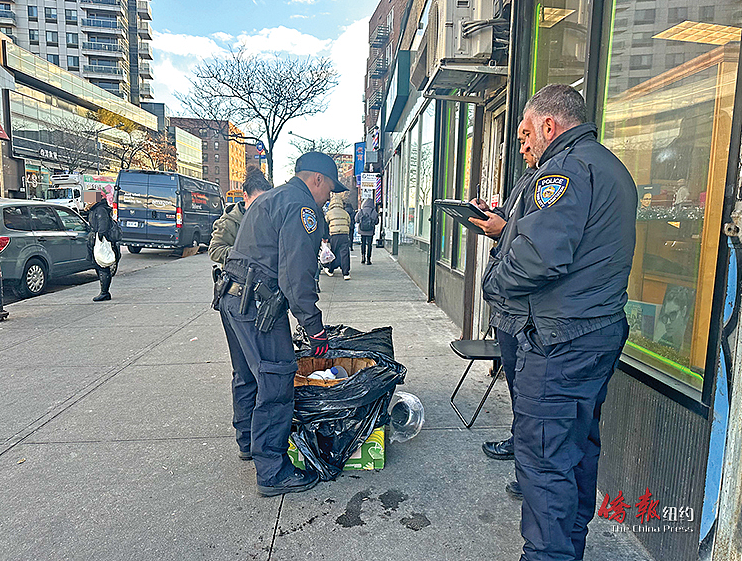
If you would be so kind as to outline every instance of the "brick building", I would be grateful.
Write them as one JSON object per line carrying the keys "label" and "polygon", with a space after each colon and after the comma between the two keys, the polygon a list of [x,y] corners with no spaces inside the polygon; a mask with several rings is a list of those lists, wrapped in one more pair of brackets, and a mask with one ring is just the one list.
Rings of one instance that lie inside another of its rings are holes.
{"label": "brick building", "polygon": [[185,130],[199,137],[202,142],[202,163],[203,179],[218,184],[224,194],[231,189],[240,188],[245,179],[246,155],[246,145],[236,139],[243,135],[242,131],[229,121],[211,121],[195,118],[182,118],[171,117],[171,125]]}
{"label": "brick building", "polygon": [[370,20],[369,25],[369,57],[367,61],[367,69],[365,85],[365,105],[364,136],[368,134],[377,123],[390,75],[389,69],[396,54],[403,16],[407,2],[406,0],[390,0],[380,2]]}

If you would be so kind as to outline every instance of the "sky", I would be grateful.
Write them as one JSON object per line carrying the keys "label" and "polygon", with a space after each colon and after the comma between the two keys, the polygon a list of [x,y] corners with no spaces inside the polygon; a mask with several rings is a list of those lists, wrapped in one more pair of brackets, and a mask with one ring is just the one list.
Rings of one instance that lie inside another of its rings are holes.
{"label": "sky", "polygon": [[243,46],[252,54],[276,52],[280,55],[329,57],[338,73],[338,84],[328,97],[328,110],[317,116],[289,121],[282,132],[274,151],[274,178],[277,185],[293,176],[288,163],[295,150],[288,142],[293,138],[286,133],[290,130],[304,137],[317,139],[321,137],[344,139],[351,143],[363,141],[363,87],[368,49],[368,21],[378,4],[378,0],[208,0],[152,0],[154,101],[166,103],[174,115],[187,115],[174,93],[187,93],[190,87],[189,76],[200,61],[225,53],[228,49]]}

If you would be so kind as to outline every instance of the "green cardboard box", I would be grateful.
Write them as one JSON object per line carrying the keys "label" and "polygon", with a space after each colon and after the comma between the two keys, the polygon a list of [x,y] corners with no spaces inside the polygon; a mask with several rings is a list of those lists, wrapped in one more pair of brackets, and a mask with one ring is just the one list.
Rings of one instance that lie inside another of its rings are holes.
{"label": "green cardboard box", "polygon": [[[382,469],[385,464],[385,427],[379,427],[373,431],[369,437],[349,459],[344,466],[344,470],[363,470]],[[294,444],[290,437],[289,444],[288,454],[294,466],[301,469],[305,469],[305,464],[304,457]]]}

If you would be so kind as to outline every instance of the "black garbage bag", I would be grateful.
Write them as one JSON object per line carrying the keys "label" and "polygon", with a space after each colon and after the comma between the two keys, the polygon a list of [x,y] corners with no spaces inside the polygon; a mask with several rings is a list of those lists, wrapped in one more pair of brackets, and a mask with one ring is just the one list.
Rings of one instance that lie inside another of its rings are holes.
{"label": "black garbage bag", "polygon": [[[394,354],[392,334],[392,327],[381,327],[365,332],[341,324],[333,326],[325,326],[330,350],[339,349],[366,352],[374,352],[382,354],[394,359]],[[293,341],[298,353],[310,349],[309,339],[303,327],[299,326],[292,336]]]}
{"label": "black garbage bag", "polygon": [[[332,348],[324,357],[329,359],[345,357],[373,359],[377,364],[361,370],[333,386],[327,387],[307,385],[295,387],[295,403],[292,439],[297,448],[304,455],[306,464],[318,473],[323,481],[336,479],[348,459],[369,437],[374,429],[386,425],[389,421],[388,408],[396,386],[405,382],[406,368],[385,354],[372,351],[356,351]],[[309,350],[297,352],[297,358],[309,356]]]}

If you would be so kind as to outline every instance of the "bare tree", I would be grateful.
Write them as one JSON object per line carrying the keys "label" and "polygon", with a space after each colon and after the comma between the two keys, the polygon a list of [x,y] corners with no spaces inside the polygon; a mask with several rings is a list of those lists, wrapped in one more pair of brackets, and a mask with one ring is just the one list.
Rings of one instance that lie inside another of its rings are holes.
{"label": "bare tree", "polygon": [[78,172],[83,172],[96,168],[96,149],[95,145],[97,134],[104,126],[99,122],[95,120],[95,115],[92,111],[88,119],[77,119],[65,117],[54,118],[50,123],[50,130],[41,132],[42,138],[39,139],[44,141],[43,135],[48,137],[48,145],[53,146],[54,160],[63,166],[69,173]]}
{"label": "bare tree", "polygon": [[[328,58],[297,58],[276,56],[265,58],[249,55],[242,49],[231,53],[226,57],[203,62],[195,68],[191,91],[186,95],[177,95],[188,112],[203,120],[205,124],[215,121],[228,121],[248,131],[256,131],[258,137],[265,138],[269,181],[273,181],[273,149],[286,123],[294,118],[314,115],[326,110],[326,95],[337,83],[337,74]],[[244,141],[253,137],[244,135],[240,138],[233,130],[220,131],[225,138]]]}
{"label": "bare tree", "polygon": [[332,156],[340,154],[345,154],[347,149],[351,146],[351,143],[344,139],[337,139],[322,137],[314,141],[310,141],[299,139],[292,139],[289,144],[297,151],[289,160],[290,171],[293,172],[296,161],[300,155],[310,151],[318,151]]}
{"label": "bare tree", "polygon": [[102,150],[116,160],[120,169],[128,169],[132,168],[171,171],[177,171],[177,160],[175,146],[170,143],[166,135],[162,133],[150,132],[138,129],[124,131],[129,138],[120,141],[116,144],[102,144]]}

